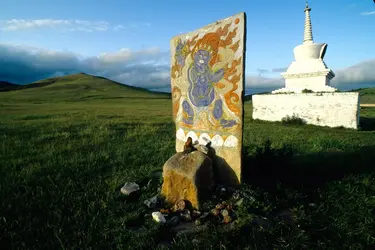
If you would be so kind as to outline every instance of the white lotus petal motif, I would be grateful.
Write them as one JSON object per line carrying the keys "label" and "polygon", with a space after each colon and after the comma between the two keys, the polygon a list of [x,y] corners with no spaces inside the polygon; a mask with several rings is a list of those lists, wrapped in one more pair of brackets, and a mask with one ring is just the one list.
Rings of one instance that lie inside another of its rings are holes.
{"label": "white lotus petal motif", "polygon": [[178,129],[176,133],[176,137],[177,139],[182,141],[186,141],[185,134],[184,130],[181,128],[179,129]]}
{"label": "white lotus petal motif", "polygon": [[214,146],[219,147],[223,146],[224,142],[223,138],[220,135],[216,134],[216,135],[212,137],[211,142],[211,146],[216,147]]}
{"label": "white lotus petal motif", "polygon": [[199,144],[205,145],[211,141],[211,140],[210,136],[206,133],[202,133],[199,137]]}
{"label": "white lotus petal motif", "polygon": [[193,142],[193,143],[198,140],[198,137],[194,131],[189,131],[186,136],[185,139],[186,137],[186,141],[188,137],[191,137]]}
{"label": "white lotus petal motif", "polygon": [[235,136],[231,135],[225,140],[224,145],[226,147],[236,147],[238,144],[238,140]]}

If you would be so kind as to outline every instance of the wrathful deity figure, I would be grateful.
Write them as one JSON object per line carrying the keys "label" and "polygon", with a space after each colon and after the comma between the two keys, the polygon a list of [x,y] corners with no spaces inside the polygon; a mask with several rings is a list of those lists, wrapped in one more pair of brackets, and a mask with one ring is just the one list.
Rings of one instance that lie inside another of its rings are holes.
{"label": "wrathful deity figure", "polygon": [[190,66],[187,73],[187,79],[189,84],[188,91],[188,100],[184,100],[182,104],[184,115],[183,122],[189,125],[194,125],[195,110],[203,110],[203,112],[207,112],[207,108],[214,104],[211,116],[223,127],[226,128],[232,127],[238,123],[233,120],[224,119],[223,114],[223,102],[215,91],[215,85],[224,77],[224,69],[220,69],[214,72],[212,70],[209,63],[211,59],[211,54],[209,51],[202,49],[198,49],[193,56],[193,62]]}
{"label": "wrathful deity figure", "polygon": [[208,64],[210,57],[210,52],[203,50],[198,50],[194,56],[194,63],[190,67],[188,71],[189,90],[188,90],[189,98],[193,105],[197,107],[205,107],[211,104],[215,98],[214,84],[221,80],[224,74],[224,70],[220,69],[213,73]]}

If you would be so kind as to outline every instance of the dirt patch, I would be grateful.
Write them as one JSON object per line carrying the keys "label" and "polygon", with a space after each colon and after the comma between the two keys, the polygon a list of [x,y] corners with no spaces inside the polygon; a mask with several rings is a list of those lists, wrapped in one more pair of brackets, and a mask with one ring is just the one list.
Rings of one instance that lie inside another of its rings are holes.
{"label": "dirt patch", "polygon": [[375,104],[360,104],[360,107],[375,107]]}

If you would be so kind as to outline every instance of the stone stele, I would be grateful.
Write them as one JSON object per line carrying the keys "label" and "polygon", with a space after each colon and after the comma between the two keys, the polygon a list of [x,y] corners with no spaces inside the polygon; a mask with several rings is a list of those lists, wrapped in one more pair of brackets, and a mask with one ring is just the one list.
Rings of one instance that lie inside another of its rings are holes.
{"label": "stone stele", "polygon": [[214,23],[192,32],[174,37],[171,41],[171,79],[173,118],[176,125],[176,151],[181,152],[188,137],[204,145],[211,140],[211,146],[215,152],[213,159],[214,177],[217,181],[230,185],[238,185],[241,181],[243,122],[243,104],[246,22],[246,13],[240,13],[233,16]]}

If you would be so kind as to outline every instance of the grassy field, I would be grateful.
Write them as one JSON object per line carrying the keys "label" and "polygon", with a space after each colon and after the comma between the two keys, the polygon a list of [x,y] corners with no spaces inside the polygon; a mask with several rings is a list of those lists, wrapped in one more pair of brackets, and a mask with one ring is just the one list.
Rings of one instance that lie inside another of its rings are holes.
{"label": "grassy field", "polygon": [[361,103],[366,104],[375,104],[375,88],[369,88],[367,89],[359,89],[355,91],[358,91],[360,93]]}
{"label": "grassy field", "polygon": [[[244,183],[240,188],[246,199],[236,211],[238,219],[232,226],[209,225],[208,229],[196,235],[175,237],[168,229],[153,222],[149,211],[141,203],[156,194],[161,181],[157,179],[150,187],[145,185],[154,173],[161,170],[164,163],[174,152],[174,126],[171,116],[171,102],[169,94],[157,94],[119,85],[104,79],[81,74],[47,81],[42,86],[0,93],[0,134],[1,138],[0,171],[0,241],[1,249],[152,249],[157,248],[200,249],[369,249],[375,247],[375,108],[361,108],[361,130],[333,129],[302,125],[290,125],[253,121],[251,117],[251,101],[245,104],[244,151]],[[143,187],[138,200],[128,200],[118,191],[126,181],[135,181]],[[288,225],[275,215],[286,209],[291,209],[296,216],[296,224]],[[252,224],[253,219],[259,216],[267,218],[272,227],[260,227]],[[360,90],[367,103],[375,103],[375,90]]]}

